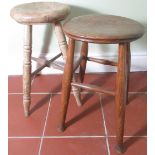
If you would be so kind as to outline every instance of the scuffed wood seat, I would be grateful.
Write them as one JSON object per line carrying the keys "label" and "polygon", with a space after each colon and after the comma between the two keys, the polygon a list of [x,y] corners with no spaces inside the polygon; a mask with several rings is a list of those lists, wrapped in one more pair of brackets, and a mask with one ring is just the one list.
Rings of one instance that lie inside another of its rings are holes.
{"label": "scuffed wood seat", "polygon": [[10,13],[11,17],[16,20],[16,21],[20,23],[25,24],[50,23],[63,20],[64,19],[65,19],[70,12],[70,7],[67,5],[61,3],[53,2],[32,2],[34,3],[29,3],[18,5],[13,8]]}
{"label": "scuffed wood seat", "polygon": [[99,43],[119,43],[130,42],[135,40],[141,37],[144,33],[144,28],[141,24],[136,21],[125,17],[109,15],[99,15],[91,14],[93,15],[88,15],[76,17],[72,19],[68,22],[64,24],[63,29],[66,34],[77,40],[86,40],[90,42]]}

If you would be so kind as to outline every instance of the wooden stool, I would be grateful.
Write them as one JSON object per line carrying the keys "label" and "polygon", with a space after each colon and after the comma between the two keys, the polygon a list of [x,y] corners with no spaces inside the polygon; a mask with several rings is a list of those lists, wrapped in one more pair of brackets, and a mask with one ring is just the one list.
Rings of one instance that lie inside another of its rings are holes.
{"label": "wooden stool", "polygon": [[[128,77],[130,70],[130,42],[135,40],[141,37],[144,33],[144,29],[142,25],[135,21],[127,18],[117,16],[107,15],[87,15],[83,16],[80,16],[72,19],[68,22],[64,24],[63,29],[65,33],[69,38],[69,42],[67,54],[67,59],[65,67],[62,86],[61,109],[61,114],[59,130],[62,131],[65,129],[65,121],[70,94],[71,85],[77,87],[88,90],[96,92],[103,93],[115,96],[116,110],[116,126],[117,144],[116,148],[117,152],[122,153],[123,151],[123,139],[124,129],[125,111],[125,107],[127,102],[128,94]],[[86,84],[82,84],[84,79],[86,64],[87,60],[106,65],[110,65],[115,66],[119,69],[117,69],[116,92],[113,92],[109,90],[104,90],[97,86]],[[118,44],[118,62],[109,61],[109,60],[98,59],[90,57],[87,57],[88,49],[88,43],[107,44]],[[73,75],[72,73],[73,69],[73,65],[75,42],[77,40],[82,42],[81,54],[82,60],[80,66],[80,73],[79,75],[80,83],[74,82],[71,81]]]}
{"label": "wooden stool", "polygon": [[[61,21],[67,17],[67,16],[70,12],[70,7],[67,5],[61,3],[51,2],[34,2],[32,3],[28,3],[15,6],[11,11],[11,17],[21,24],[25,24],[26,26],[25,38],[24,45],[24,52],[23,73],[23,101],[25,116],[29,116],[29,109],[31,101],[31,94],[30,96],[31,90],[31,78],[38,73],[45,67],[49,67],[51,66],[57,69],[63,70],[63,66],[54,63],[54,61],[62,55],[63,55],[64,60],[66,56],[67,46],[66,39],[64,34],[62,28],[60,21]],[[42,65],[36,70],[31,74],[31,64],[32,44],[32,25],[37,24],[43,24],[49,23],[53,24],[58,41],[60,49],[61,52],[49,61],[45,60],[41,60],[40,58],[36,58],[32,57],[33,60],[36,61]],[[75,87],[74,89],[74,94],[77,102],[80,104],[79,92]],[[75,81],[74,75],[73,77],[73,81]]]}

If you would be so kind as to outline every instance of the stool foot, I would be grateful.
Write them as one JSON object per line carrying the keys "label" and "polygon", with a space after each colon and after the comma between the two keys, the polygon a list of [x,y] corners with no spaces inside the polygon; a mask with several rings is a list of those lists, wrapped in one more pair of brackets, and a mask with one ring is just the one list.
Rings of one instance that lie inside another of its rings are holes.
{"label": "stool foot", "polygon": [[59,133],[60,132],[64,132],[66,127],[64,126],[66,125],[60,125],[58,128]]}
{"label": "stool foot", "polygon": [[26,118],[27,117],[29,116],[29,111],[25,111],[24,113]]}
{"label": "stool foot", "polygon": [[[81,107],[82,105],[81,96],[79,90],[75,91],[74,89],[73,91],[73,95],[74,93],[75,99],[76,101],[78,106]],[[73,88],[73,87],[72,86],[72,88]]]}
{"label": "stool foot", "polygon": [[78,101],[76,100],[78,107],[82,107],[83,105],[81,99]]}
{"label": "stool foot", "polygon": [[82,107],[83,104],[82,103],[81,99],[76,99],[76,100],[78,107]]}
{"label": "stool foot", "polygon": [[119,144],[117,145],[116,145],[115,149],[117,153],[124,153],[125,150],[123,144]]}

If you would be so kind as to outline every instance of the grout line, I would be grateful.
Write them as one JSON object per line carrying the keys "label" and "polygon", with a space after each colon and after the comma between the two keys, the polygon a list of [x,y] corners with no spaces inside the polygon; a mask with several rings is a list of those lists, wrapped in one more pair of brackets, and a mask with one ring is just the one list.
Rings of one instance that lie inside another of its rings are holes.
{"label": "grout line", "polygon": [[[61,139],[66,138],[105,138],[103,137],[107,138],[105,137],[114,138],[117,136],[112,136],[114,135],[110,136],[9,136],[8,139],[27,139],[31,138],[29,139],[34,138],[34,139],[37,138],[35,139],[40,138],[49,138],[54,139],[55,138],[59,139],[63,138]],[[123,137],[130,138],[147,138],[147,136],[125,136]]]}
{"label": "grout line", "polygon": [[10,136],[12,137],[8,137],[8,139],[40,139],[42,137],[40,136],[16,136],[18,137],[14,136]]}
{"label": "grout line", "polygon": [[51,94],[48,107],[46,116],[45,121],[45,122],[42,134],[40,144],[38,155],[42,154],[41,153],[41,152],[43,141],[44,136],[47,123],[48,116],[51,103],[51,100],[52,96]]}
{"label": "grout line", "polygon": [[[131,138],[129,137],[133,138],[131,137],[136,138],[147,138],[147,136],[130,136],[126,135],[128,136],[122,136],[128,138],[128,137]],[[111,138],[114,137],[115,138],[117,136],[112,135],[110,136],[106,136],[110,138],[111,136]]]}
{"label": "grout line", "polygon": [[[52,95],[61,94],[61,92],[50,93],[48,92],[32,92],[31,94],[35,95],[40,94],[51,94]],[[147,92],[129,92],[129,94],[147,94]],[[8,93],[8,95],[21,95],[24,93]],[[81,92],[81,94],[93,94],[93,92]],[[70,93],[73,94],[73,92]]]}
{"label": "grout line", "polygon": [[105,133],[106,137],[106,141],[107,147],[108,155],[110,155],[110,148],[108,138],[108,134],[107,130],[106,125],[104,114],[102,103],[102,98],[101,94],[99,95],[100,99],[100,103],[102,115],[104,126]]}
{"label": "grout line", "polygon": [[[62,93],[60,92],[51,93],[47,92],[32,92],[30,93],[34,95],[43,94],[49,94],[54,95],[58,94],[58,95]],[[8,93],[8,95],[22,95],[24,93]],[[93,94],[93,92],[81,92],[81,94]],[[70,93],[73,94],[73,92]]]}
{"label": "grout line", "polygon": [[14,137],[16,136],[12,137],[9,137],[9,139],[14,139],[18,138],[16,139],[20,138],[18,139],[23,138],[23,139],[26,138],[41,138],[41,137],[49,139],[51,138],[52,139],[60,139],[73,138],[102,138],[106,136],[43,136],[39,137],[41,136],[32,137],[34,136],[30,137],[32,136],[27,137],[23,136],[19,137]]}
{"label": "grout line", "polygon": [[62,139],[71,138],[103,138],[103,136],[45,136],[43,137],[48,139],[49,138],[59,139],[64,138]]}

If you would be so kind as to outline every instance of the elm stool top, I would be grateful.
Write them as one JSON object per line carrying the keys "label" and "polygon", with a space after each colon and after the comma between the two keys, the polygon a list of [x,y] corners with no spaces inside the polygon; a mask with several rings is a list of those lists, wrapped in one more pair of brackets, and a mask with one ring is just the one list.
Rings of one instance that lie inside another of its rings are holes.
{"label": "elm stool top", "polygon": [[54,2],[34,2],[30,3],[27,3],[15,6],[11,11],[11,17],[17,21],[18,22],[22,24],[30,24],[51,23],[65,19],[70,12],[70,8],[68,5],[60,3]]}
{"label": "elm stool top", "polygon": [[111,15],[98,15],[92,14],[94,15],[87,15],[76,17],[65,23],[63,27],[64,32],[71,38],[78,40],[91,42],[100,43],[114,43],[129,42],[137,39],[141,37],[144,33],[144,28],[141,24],[136,21],[123,17]]}

